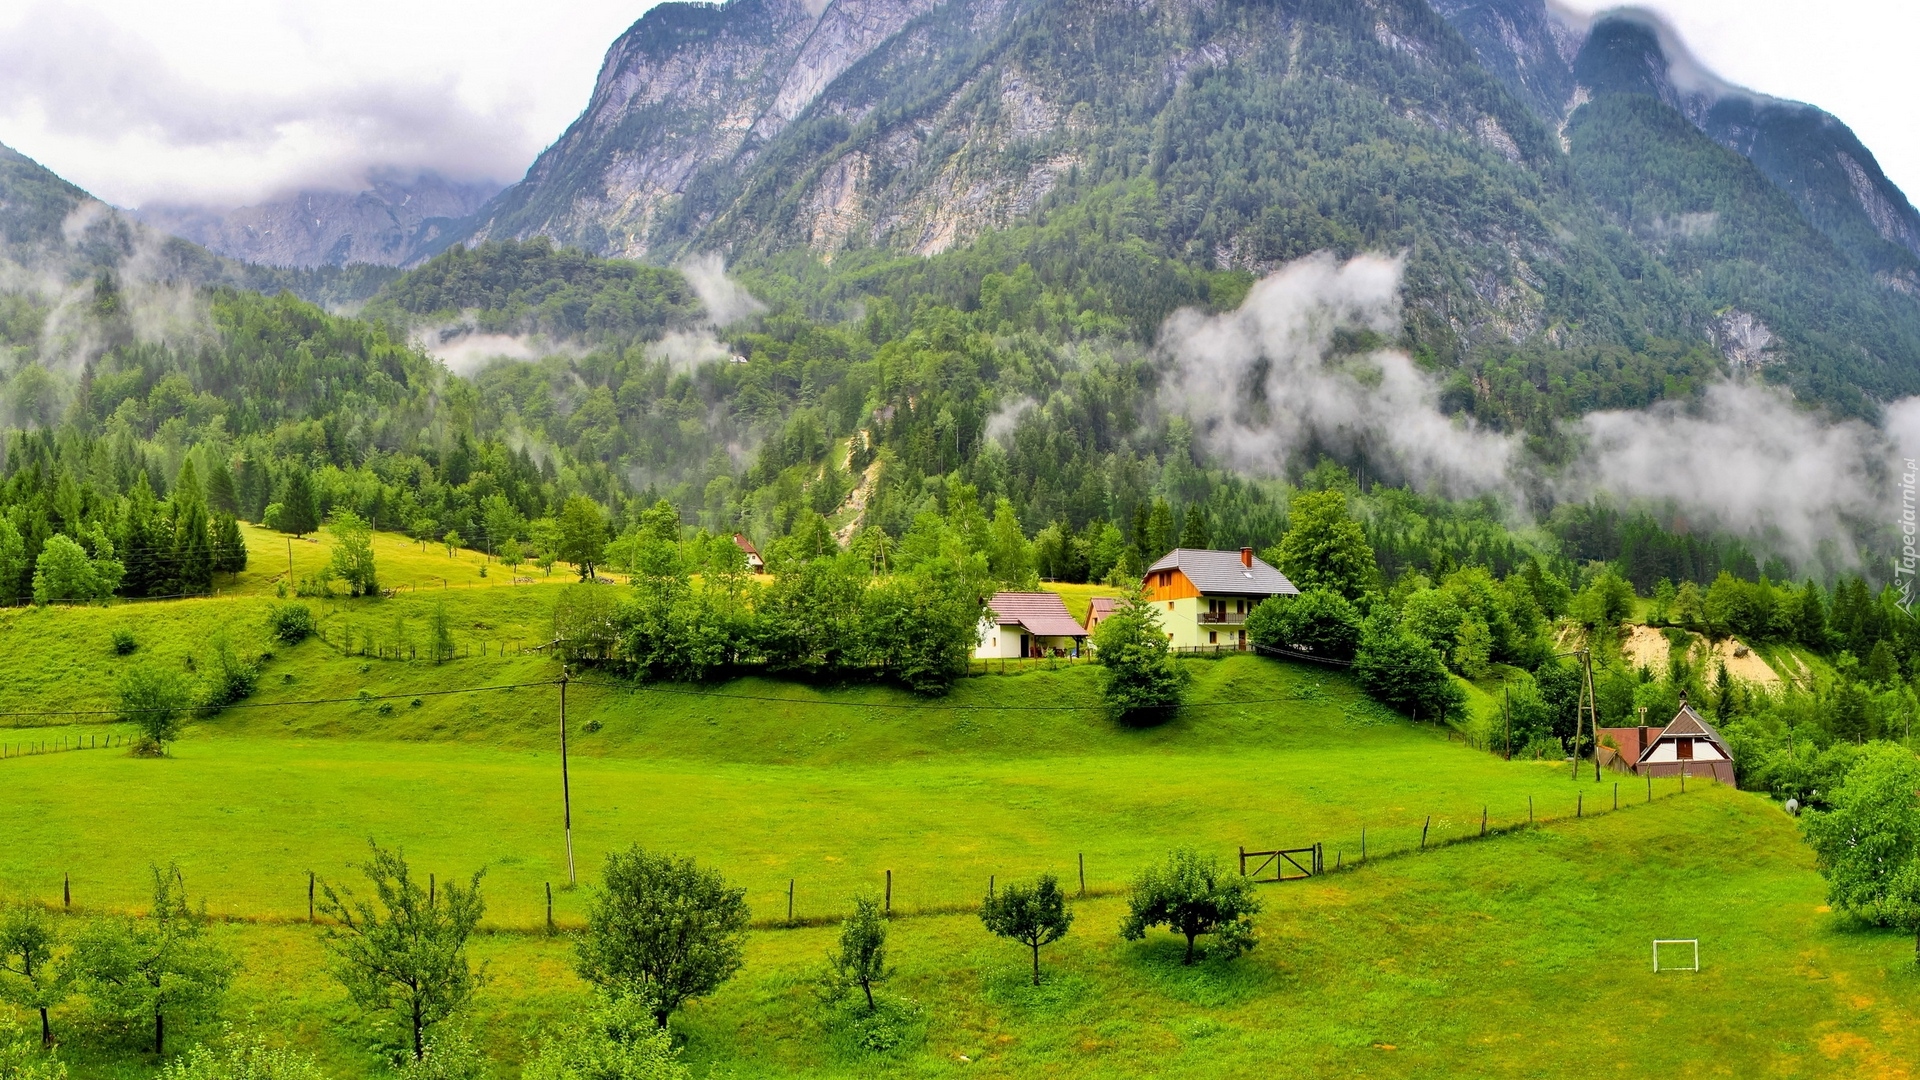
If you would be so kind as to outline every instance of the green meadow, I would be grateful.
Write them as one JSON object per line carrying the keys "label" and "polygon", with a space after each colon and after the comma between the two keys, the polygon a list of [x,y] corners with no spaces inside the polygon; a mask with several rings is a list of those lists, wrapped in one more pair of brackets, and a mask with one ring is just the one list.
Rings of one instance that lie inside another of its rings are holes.
{"label": "green meadow", "polygon": [[[1085,664],[970,677],[940,700],[874,686],[820,686],[748,677],[712,687],[641,686],[588,671],[566,688],[574,858],[583,885],[609,850],[634,844],[693,855],[747,889],[756,924],[740,976],[675,1018],[697,1076],[1306,1076],[1871,1075],[1902,1067],[1916,1049],[1912,942],[1833,915],[1792,820],[1764,798],[1704,784],[1619,785],[1558,763],[1504,762],[1449,730],[1404,722],[1369,704],[1337,673],[1249,656],[1190,660],[1192,706],[1152,729],[1117,727],[1094,710],[1099,672]],[[448,880],[484,869],[488,914],[473,952],[489,969],[470,1022],[504,1077],[515,1075],[530,1035],[580,999],[565,932],[582,921],[582,890],[569,888],[561,803],[558,666],[536,652],[556,589],[477,587],[317,605],[327,637],[285,648],[266,639],[267,596],[0,613],[0,711],[64,714],[11,718],[0,742],[99,740],[117,673],[133,662],[196,667],[221,633],[244,652],[271,651],[251,701],[194,723],[166,760],[97,748],[0,760],[0,895],[58,905],[70,878],[76,919],[144,907],[148,865],[176,861],[246,965],[222,1014],[300,1043],[342,1078],[382,1073],[307,923],[307,874],[348,882],[369,838],[404,848],[417,868]],[[1171,935],[1128,944],[1116,934],[1128,875],[1177,844],[1217,854],[1322,843],[1328,875],[1262,887],[1261,946],[1243,959],[1183,968]],[[884,891],[891,870],[896,976],[887,991],[915,1002],[924,1023],[910,1045],[881,1056],[853,1049],[825,1027],[810,988],[851,894]],[[1021,950],[988,936],[969,910],[995,881],[1053,871],[1077,893],[1083,857],[1087,887],[1072,935],[1046,951],[1047,982],[1026,986]],[[61,1018],[77,1076],[144,1076],[154,1064]],[[444,604],[463,656],[441,665],[378,656],[419,629]],[[1700,938],[1703,971],[1652,973],[1653,937]],[[131,658],[113,655],[109,635],[125,626],[140,644]],[[549,883],[559,934],[544,932]]]}

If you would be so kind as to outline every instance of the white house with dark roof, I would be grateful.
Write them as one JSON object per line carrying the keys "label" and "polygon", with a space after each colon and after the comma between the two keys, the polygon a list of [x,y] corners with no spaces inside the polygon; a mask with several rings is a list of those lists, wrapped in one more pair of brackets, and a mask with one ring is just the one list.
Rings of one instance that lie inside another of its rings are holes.
{"label": "white house with dark roof", "polygon": [[1259,602],[1274,595],[1297,595],[1300,591],[1279,571],[1255,556],[1249,547],[1236,552],[1177,548],[1149,567],[1142,581],[1147,597],[1158,612],[1161,624],[1173,648],[1247,647],[1245,624],[1247,616]]}
{"label": "white house with dark roof", "polygon": [[1069,612],[1059,594],[1047,592],[1000,592],[993,596],[980,625],[979,642],[972,656],[981,659],[994,659],[1044,656],[1051,651],[1071,653],[1083,648],[1088,632]]}

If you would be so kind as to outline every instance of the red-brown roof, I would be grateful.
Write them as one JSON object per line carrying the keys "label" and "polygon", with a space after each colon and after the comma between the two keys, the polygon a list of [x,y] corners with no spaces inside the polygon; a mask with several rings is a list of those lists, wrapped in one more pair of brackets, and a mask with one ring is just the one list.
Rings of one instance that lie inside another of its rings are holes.
{"label": "red-brown roof", "polygon": [[994,595],[989,604],[999,625],[1020,625],[1030,633],[1039,636],[1086,636],[1087,632],[1068,612],[1062,599],[1058,594],[1047,592],[1002,592]]}

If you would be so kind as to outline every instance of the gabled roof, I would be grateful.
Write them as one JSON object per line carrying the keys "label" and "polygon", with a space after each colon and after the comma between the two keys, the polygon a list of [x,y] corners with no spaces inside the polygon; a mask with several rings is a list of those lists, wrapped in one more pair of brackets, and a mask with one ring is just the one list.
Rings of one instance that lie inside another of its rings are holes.
{"label": "gabled roof", "polygon": [[736,532],[733,536],[733,542],[744,552],[752,556],[758,557],[759,554],[756,548],[752,543],[744,534]]}
{"label": "gabled roof", "polygon": [[1108,597],[1095,597],[1090,600],[1089,621],[1091,623],[1100,621],[1112,615],[1116,609],[1118,602],[1118,598]]}
{"label": "gabled roof", "polygon": [[1251,596],[1297,595],[1299,590],[1280,572],[1257,557],[1250,557],[1251,566],[1243,564],[1241,551],[1217,551],[1194,549],[1175,549],[1150,567],[1147,572],[1176,568],[1187,577],[1201,594]]}
{"label": "gabled roof", "polygon": [[1642,752],[1642,759],[1659,742],[1669,737],[1704,737],[1711,743],[1730,761],[1733,757],[1732,752],[1718,731],[1698,714],[1683,698],[1678,712],[1672,722],[1654,738]]}
{"label": "gabled roof", "polygon": [[1019,625],[1035,636],[1063,636],[1084,637],[1088,633],[1069,613],[1062,598],[1058,594],[1047,592],[1003,592],[994,594],[988,606],[995,615],[998,625]]}

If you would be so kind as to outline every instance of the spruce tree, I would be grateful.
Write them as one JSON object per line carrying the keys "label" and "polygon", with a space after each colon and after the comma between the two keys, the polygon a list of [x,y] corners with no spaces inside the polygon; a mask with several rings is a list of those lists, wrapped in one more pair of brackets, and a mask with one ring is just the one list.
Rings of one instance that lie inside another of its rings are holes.
{"label": "spruce tree", "polygon": [[230,512],[215,515],[213,529],[213,567],[215,571],[234,575],[246,569],[248,558],[248,552],[235,517]]}
{"label": "spruce tree", "polygon": [[307,471],[296,463],[289,466],[281,501],[280,530],[298,536],[303,536],[314,531],[319,525],[319,515],[317,503]]}
{"label": "spruce tree", "polygon": [[233,476],[223,456],[213,455],[206,484],[208,508],[216,515],[236,515],[239,511],[239,500]]}
{"label": "spruce tree", "polygon": [[172,560],[175,572],[176,591],[182,594],[195,595],[210,592],[214,567],[211,532],[205,505],[197,499],[184,504],[176,503]]}

